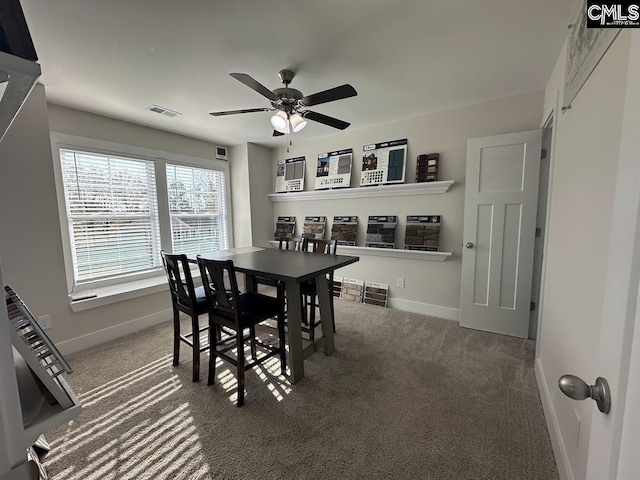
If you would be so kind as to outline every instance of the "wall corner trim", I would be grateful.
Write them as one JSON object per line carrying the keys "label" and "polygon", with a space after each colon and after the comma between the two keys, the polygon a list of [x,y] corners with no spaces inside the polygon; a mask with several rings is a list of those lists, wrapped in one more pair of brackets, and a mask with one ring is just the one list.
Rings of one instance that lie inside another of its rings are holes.
{"label": "wall corner trim", "polygon": [[560,433],[559,423],[551,402],[551,397],[547,385],[542,364],[539,358],[536,358],[535,363],[534,370],[548,431],[551,439],[552,447],[558,470],[560,480],[574,480],[574,476],[569,461],[565,446]]}
{"label": "wall corner trim", "polygon": [[460,318],[460,309],[429,304],[396,298],[389,298],[388,305],[391,308],[404,311],[426,315],[458,322]]}
{"label": "wall corner trim", "polygon": [[63,355],[67,355],[78,352],[121,337],[140,330],[171,320],[173,317],[172,309],[168,309],[138,318],[94,332],[79,336],[56,344],[57,347]]}

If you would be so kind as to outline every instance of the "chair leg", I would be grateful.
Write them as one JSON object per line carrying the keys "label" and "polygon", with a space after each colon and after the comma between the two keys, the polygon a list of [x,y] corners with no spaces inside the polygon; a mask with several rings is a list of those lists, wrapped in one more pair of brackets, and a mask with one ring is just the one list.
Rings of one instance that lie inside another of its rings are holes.
{"label": "chair leg", "polygon": [[310,339],[312,342],[315,341],[315,325],[316,311],[316,307],[315,296],[311,296],[310,299],[309,305],[310,309],[310,318],[309,323],[310,335]]}
{"label": "chair leg", "polygon": [[180,324],[179,311],[176,309],[173,310],[174,322],[174,338],[173,361],[173,366],[177,366],[179,364],[180,342]]}
{"label": "chair leg", "polygon": [[284,284],[283,282],[278,282],[277,291],[277,298],[283,302],[285,302],[285,313],[286,311],[286,296]]}
{"label": "chair leg", "polygon": [[277,321],[279,340],[280,355],[281,371],[281,375],[286,375],[286,360],[285,337],[285,325],[284,312],[282,312],[277,316]]}
{"label": "chair leg", "polygon": [[301,295],[302,316],[302,323],[307,326],[307,296],[304,294]]}
{"label": "chair leg", "polygon": [[238,383],[237,400],[237,407],[241,407],[244,403],[244,392],[245,376],[244,353],[244,348],[243,333],[241,329],[237,333],[236,337],[237,349],[237,379]]}
{"label": "chair leg", "polygon": [[192,333],[193,331],[192,340],[193,371],[192,382],[199,382],[200,372],[200,339],[199,324],[197,315],[192,315]]}
{"label": "chair leg", "polygon": [[215,336],[216,338],[220,337],[220,330],[218,325],[212,325],[210,322],[209,334],[210,340],[209,365],[209,369],[207,385],[211,385],[215,384],[215,368],[217,357],[217,341],[211,341],[212,336],[211,331],[215,329]]}
{"label": "chair leg", "polygon": [[330,291],[330,307],[332,323],[333,328],[333,332],[336,333],[335,315],[334,304],[334,300],[333,291]]}
{"label": "chair leg", "polygon": [[251,355],[253,360],[257,360],[257,355],[256,342],[255,325],[254,327],[253,325],[249,327],[250,333],[250,339]]}

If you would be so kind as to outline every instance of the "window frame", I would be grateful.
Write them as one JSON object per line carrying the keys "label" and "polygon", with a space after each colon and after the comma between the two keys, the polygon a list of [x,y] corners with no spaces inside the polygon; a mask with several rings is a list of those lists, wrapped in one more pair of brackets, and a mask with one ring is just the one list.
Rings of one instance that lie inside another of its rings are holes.
{"label": "window frame", "polygon": [[[169,207],[169,232],[171,235],[170,241],[172,246],[175,247],[174,239],[173,237],[174,217],[183,217],[191,215],[196,216],[200,216],[217,217],[218,221],[222,219],[227,220],[224,222],[220,222],[220,228],[226,230],[227,238],[223,243],[226,243],[225,249],[231,248],[232,245],[230,241],[229,231],[228,229],[230,224],[228,218],[230,215],[229,207],[224,213],[220,212],[216,214],[196,214],[172,213],[170,209],[170,204],[168,196],[169,192],[168,184],[166,189],[167,195],[167,200]],[[168,161],[165,164],[165,181],[167,178],[167,167],[173,166],[178,167],[183,167],[203,170],[202,166],[178,164]],[[225,181],[223,186],[225,197],[229,197],[229,182]],[[225,205],[228,205],[228,200],[225,198]]]}
{"label": "window frame", "polygon": [[224,174],[227,240],[230,248],[234,246],[233,237],[229,166],[227,161],[207,159],[157,150],[55,132],[51,132],[51,140],[55,182],[67,287],[68,294],[104,287],[119,286],[151,278],[164,277],[162,265],[149,271],[126,274],[106,279],[89,282],[76,283],[74,272],[72,250],[60,154],[60,149],[66,149],[104,155],[110,155],[137,160],[153,161],[155,172],[156,190],[160,239],[160,247],[171,252],[172,246],[171,219],[167,183],[166,165],[169,164],[220,171]]}

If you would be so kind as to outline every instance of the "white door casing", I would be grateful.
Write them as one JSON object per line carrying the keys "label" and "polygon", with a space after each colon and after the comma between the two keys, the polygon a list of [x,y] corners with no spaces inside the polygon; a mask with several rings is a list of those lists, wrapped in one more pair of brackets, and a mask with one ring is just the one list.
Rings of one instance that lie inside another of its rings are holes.
{"label": "white door casing", "polygon": [[[610,413],[606,415],[599,412],[594,402],[589,440],[587,480],[624,480],[638,478],[640,431],[630,429],[629,421],[637,423],[638,403],[626,403],[627,398],[635,402],[640,396],[640,389],[636,380],[640,367],[631,361],[640,357],[635,349],[640,341],[640,325],[637,320],[640,315],[639,289],[640,283],[640,163],[637,158],[640,145],[640,91],[637,87],[640,82],[640,31],[633,31],[631,35],[624,110],[623,114],[612,217],[608,258],[600,339],[596,368],[597,375],[606,378],[610,387],[612,400]],[[592,385],[595,378],[583,378]]]}
{"label": "white door casing", "polygon": [[525,338],[528,334],[536,221],[542,130],[524,132],[470,139],[467,143],[467,157],[462,268],[461,305],[460,326]]}

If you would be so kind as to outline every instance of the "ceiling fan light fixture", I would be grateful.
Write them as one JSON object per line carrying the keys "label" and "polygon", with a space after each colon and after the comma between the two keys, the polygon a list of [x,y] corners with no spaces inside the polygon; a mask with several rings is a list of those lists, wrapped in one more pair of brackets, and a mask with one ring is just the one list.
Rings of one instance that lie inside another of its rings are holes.
{"label": "ceiling fan light fixture", "polygon": [[276,130],[282,133],[289,133],[289,123],[287,115],[284,111],[279,111],[271,117],[271,122],[275,130]]}
{"label": "ceiling fan light fixture", "polygon": [[300,114],[296,113],[295,112],[292,116],[291,114],[290,120],[293,132],[298,132],[302,130],[307,124],[307,122]]}

